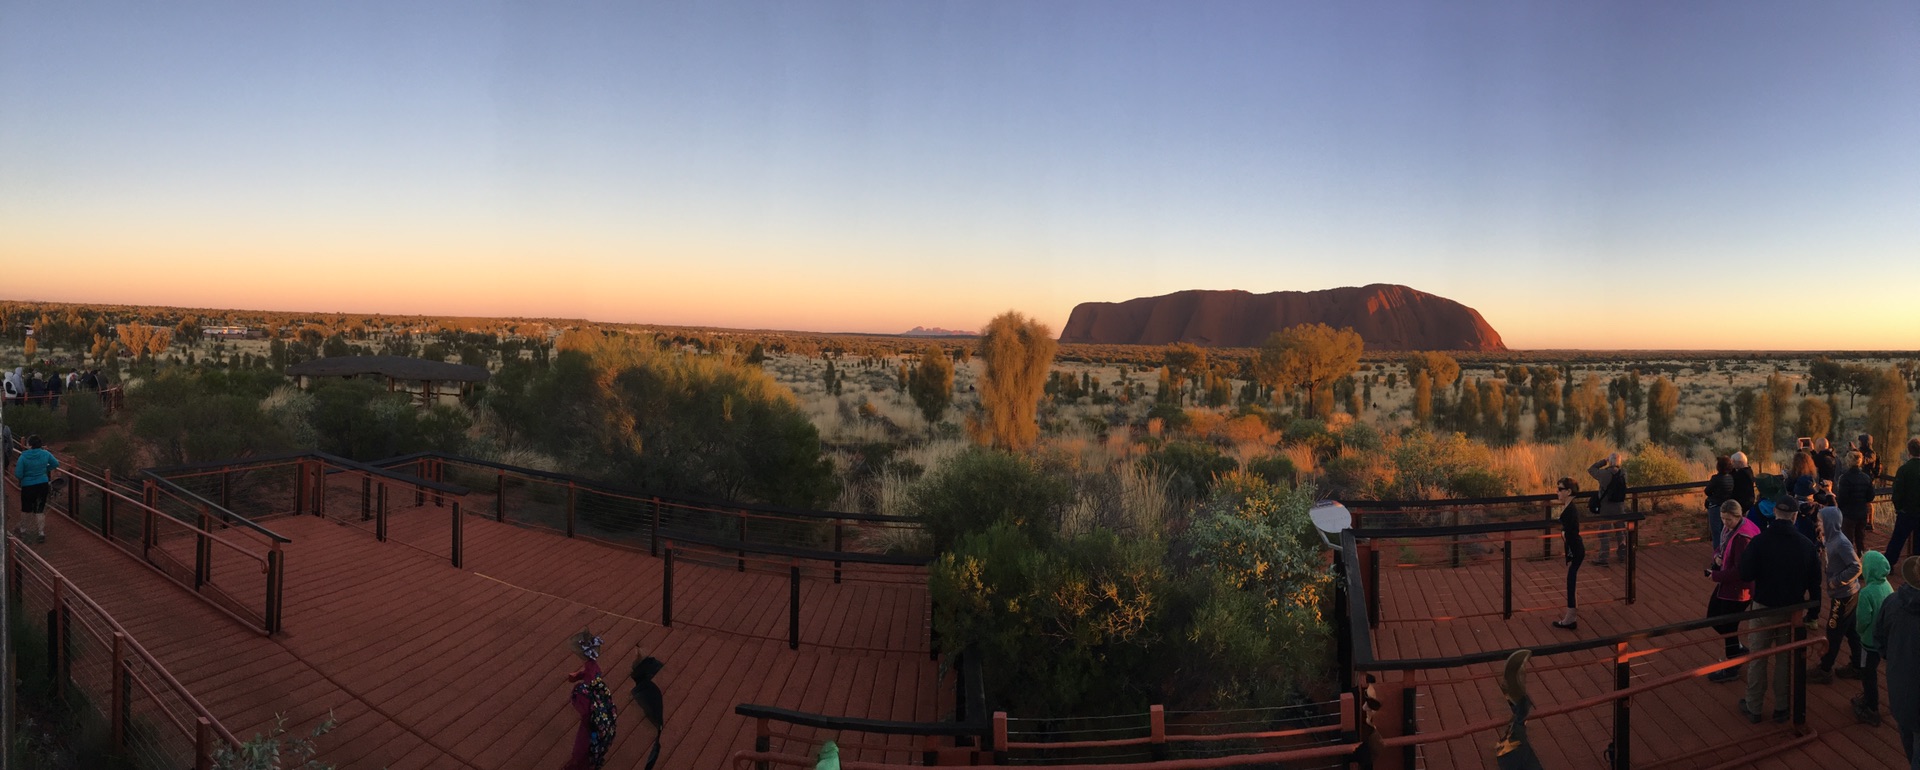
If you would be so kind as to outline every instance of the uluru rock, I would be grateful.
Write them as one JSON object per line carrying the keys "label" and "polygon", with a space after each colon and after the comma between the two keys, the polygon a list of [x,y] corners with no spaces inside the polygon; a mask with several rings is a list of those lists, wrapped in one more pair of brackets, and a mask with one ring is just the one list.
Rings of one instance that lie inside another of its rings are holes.
{"label": "uluru rock", "polygon": [[1117,302],[1089,302],[1076,305],[1059,339],[1062,343],[1125,344],[1165,344],[1184,342],[1217,347],[1251,347],[1261,345],[1271,333],[1300,324],[1323,323],[1335,328],[1350,327],[1361,335],[1368,350],[1402,351],[1419,350],[1505,351],[1501,337],[1476,310],[1452,300],[1399,285],[1378,284],[1303,292],[1291,291],[1256,294],[1238,290],[1194,290]]}

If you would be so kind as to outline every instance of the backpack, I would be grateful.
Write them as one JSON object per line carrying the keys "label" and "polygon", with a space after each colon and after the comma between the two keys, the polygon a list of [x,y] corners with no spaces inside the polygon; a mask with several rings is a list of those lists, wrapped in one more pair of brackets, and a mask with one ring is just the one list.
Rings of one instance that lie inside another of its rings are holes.
{"label": "backpack", "polygon": [[588,697],[590,706],[588,715],[591,728],[589,736],[589,756],[592,767],[597,768],[603,767],[617,729],[617,712],[609,689],[603,677],[597,676],[591,680],[577,685]]}
{"label": "backpack", "polygon": [[1605,494],[1607,502],[1625,502],[1627,493],[1627,483],[1624,468],[1618,469],[1610,481]]}

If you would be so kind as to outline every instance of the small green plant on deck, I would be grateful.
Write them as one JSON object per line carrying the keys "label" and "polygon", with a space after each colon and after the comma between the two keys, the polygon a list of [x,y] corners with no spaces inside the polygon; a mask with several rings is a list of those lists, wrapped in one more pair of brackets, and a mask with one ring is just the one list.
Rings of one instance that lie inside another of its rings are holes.
{"label": "small green plant on deck", "polygon": [[305,737],[290,734],[286,728],[285,714],[276,714],[273,727],[266,734],[257,734],[237,749],[222,747],[216,750],[213,759],[214,770],[333,770],[333,766],[314,760],[317,750],[313,741],[334,729],[337,723],[330,710],[328,717]]}

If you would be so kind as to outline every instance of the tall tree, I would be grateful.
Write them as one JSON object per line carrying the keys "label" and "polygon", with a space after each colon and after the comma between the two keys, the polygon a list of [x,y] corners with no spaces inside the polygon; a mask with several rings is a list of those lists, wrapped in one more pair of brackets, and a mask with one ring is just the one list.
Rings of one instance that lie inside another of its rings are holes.
{"label": "tall tree", "polygon": [[1909,422],[1913,412],[1913,405],[1907,391],[1906,382],[1894,368],[1880,368],[1868,405],[1867,432],[1873,436],[1877,450],[1886,458],[1896,457],[1908,438]]}
{"label": "tall tree", "polygon": [[907,388],[911,397],[930,426],[936,425],[952,402],[954,372],[951,360],[936,346],[929,346],[922,353],[908,379]]}
{"label": "tall tree", "polygon": [[1256,369],[1261,379],[1278,387],[1302,388],[1306,391],[1309,416],[1321,405],[1315,395],[1336,379],[1345,377],[1357,371],[1364,345],[1361,336],[1349,328],[1336,329],[1317,323],[1296,326],[1271,334],[1259,352]]}
{"label": "tall tree", "polygon": [[1790,445],[1779,433],[1789,427],[1788,418],[1789,411],[1793,406],[1794,384],[1792,380],[1776,372],[1767,376],[1766,389],[1771,412],[1770,416],[1775,433],[1773,442],[1764,448],[1770,451]]}
{"label": "tall tree", "polygon": [[1796,435],[1811,438],[1827,438],[1832,425],[1832,414],[1826,401],[1811,397],[1805,397],[1798,404],[1798,419],[1796,423]]}
{"label": "tall tree", "polygon": [[1037,410],[1056,347],[1048,327],[1015,311],[1010,311],[991,320],[983,330],[979,354],[985,365],[980,391],[986,421],[976,432],[977,437],[992,445],[1018,450],[1031,448],[1038,440]]}
{"label": "tall tree", "polygon": [[1657,443],[1667,443],[1671,437],[1672,426],[1678,403],[1679,393],[1672,380],[1663,375],[1655,379],[1648,388],[1647,397],[1647,415],[1649,439]]}
{"label": "tall tree", "polygon": [[1188,382],[1201,375],[1207,368],[1207,355],[1205,350],[1193,344],[1182,342],[1171,345],[1165,353],[1163,361],[1170,390],[1178,401],[1184,403],[1185,387]]}

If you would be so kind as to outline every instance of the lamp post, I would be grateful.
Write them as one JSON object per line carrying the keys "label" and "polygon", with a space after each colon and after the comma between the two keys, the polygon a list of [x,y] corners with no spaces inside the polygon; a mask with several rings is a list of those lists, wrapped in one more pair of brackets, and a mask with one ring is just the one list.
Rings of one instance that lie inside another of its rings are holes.
{"label": "lamp post", "polygon": [[[0,751],[10,752],[13,745],[13,725],[15,718],[13,650],[11,644],[11,610],[10,603],[11,585],[0,589]],[[13,449],[10,432],[0,438],[0,583],[4,583],[11,576],[10,549],[4,545],[9,530],[6,512],[6,490],[5,475],[11,471],[5,467]],[[4,426],[4,405],[8,395],[0,392],[0,426]],[[0,765],[4,765],[5,759],[0,756]]]}

